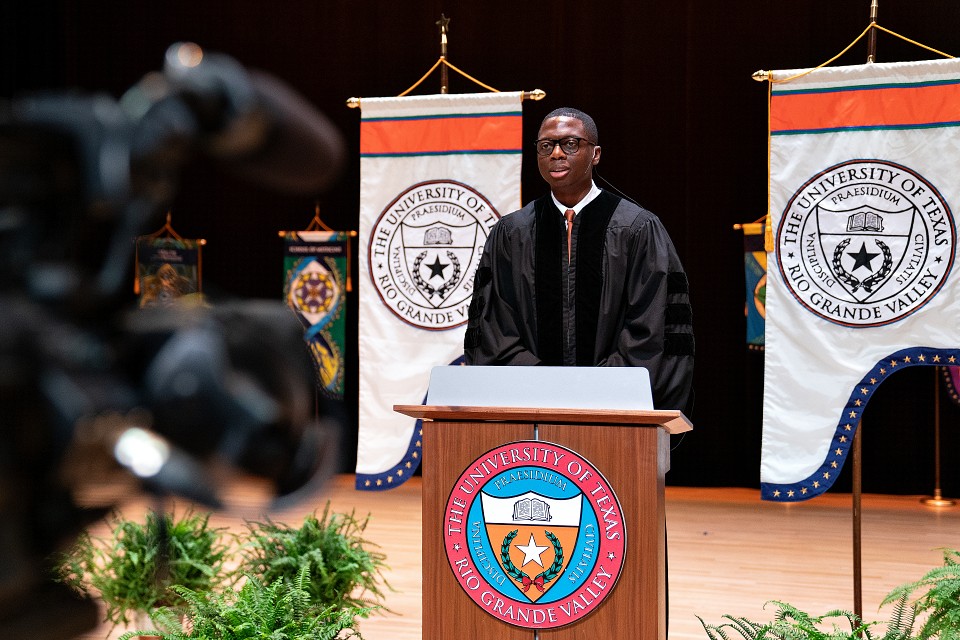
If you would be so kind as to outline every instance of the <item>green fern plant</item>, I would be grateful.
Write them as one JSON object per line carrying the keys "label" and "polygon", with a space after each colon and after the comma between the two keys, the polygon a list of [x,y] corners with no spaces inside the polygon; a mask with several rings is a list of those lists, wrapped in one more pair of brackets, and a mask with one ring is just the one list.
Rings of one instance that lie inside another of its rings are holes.
{"label": "green fern plant", "polygon": [[186,601],[169,587],[175,585],[198,591],[208,591],[221,588],[228,575],[225,566],[229,546],[223,529],[213,528],[209,522],[210,514],[194,514],[191,510],[178,519],[171,513],[159,514],[149,511],[143,523],[125,519],[115,513],[110,517],[111,533],[109,537],[94,537],[85,532],[78,537],[70,549],[57,558],[58,576],[60,580],[84,595],[98,595],[105,605],[105,620],[115,625],[128,624],[162,606],[174,609],[184,608]]}
{"label": "green fern plant", "polygon": [[931,570],[917,581],[899,586],[886,597],[881,606],[894,602],[906,602],[918,592],[922,592],[912,603],[911,610],[919,617],[925,618],[916,635],[917,640],[927,640],[935,637],[941,640],[960,640],[960,552],[950,549],[942,549],[944,564]]}
{"label": "green fern plant", "polygon": [[256,576],[266,584],[279,581],[292,582],[304,567],[311,578],[305,586],[313,606],[321,608],[355,609],[364,611],[364,616],[373,609],[383,608],[384,588],[390,588],[382,573],[386,567],[384,554],[376,550],[376,545],[364,538],[363,533],[369,521],[369,515],[363,520],[357,519],[354,513],[332,513],[328,502],[320,518],[313,514],[306,516],[300,527],[293,527],[267,519],[259,522],[247,521],[247,533],[241,536],[241,571]]}
{"label": "green fern plant", "polygon": [[[735,636],[747,640],[858,640],[862,638],[869,640],[875,638],[871,633],[872,623],[864,623],[853,613],[841,610],[834,610],[820,616],[813,616],[787,603],[779,601],[771,601],[766,604],[775,604],[777,608],[773,621],[766,623],[759,623],[746,618],[727,615],[722,616],[727,622],[717,625],[708,624],[698,616],[710,640],[732,640]],[[843,621],[845,627],[838,626],[837,621]]]}
{"label": "green fern plant", "polygon": [[[891,591],[881,603],[881,607],[892,605],[891,619],[883,626],[877,622],[864,622],[848,611],[834,610],[820,616],[813,616],[784,602],[770,601],[778,607],[772,622],[760,623],[741,617],[723,615],[724,622],[716,625],[707,623],[697,616],[710,640],[827,640],[960,640],[960,554],[956,550],[944,549],[944,566],[934,568],[917,581],[902,585]],[[914,637],[914,627],[918,619],[924,620]],[[845,621],[844,628],[835,624],[838,618]]]}
{"label": "green fern plant", "polygon": [[292,580],[280,580],[269,584],[249,575],[239,592],[215,593],[202,593],[182,587],[173,587],[188,604],[189,631],[182,628],[177,612],[167,609],[160,609],[153,618],[159,629],[131,631],[121,636],[120,640],[129,640],[139,635],[157,635],[164,640],[330,640],[362,637],[355,627],[355,617],[364,614],[363,609],[330,607],[320,610],[313,606],[307,589],[310,579],[308,568],[304,565]]}

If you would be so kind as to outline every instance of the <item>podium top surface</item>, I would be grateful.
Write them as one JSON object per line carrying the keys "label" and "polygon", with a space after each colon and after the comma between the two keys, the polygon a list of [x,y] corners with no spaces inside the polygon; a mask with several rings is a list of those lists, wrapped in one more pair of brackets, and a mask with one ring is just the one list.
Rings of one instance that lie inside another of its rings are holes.
{"label": "podium top surface", "polygon": [[546,366],[438,366],[431,369],[427,403],[436,406],[519,407],[620,410],[654,410],[649,372],[643,367],[568,367]]}
{"label": "podium top surface", "polygon": [[509,407],[448,406],[428,405],[394,405],[394,411],[415,418],[435,421],[468,422],[519,422],[542,423],[565,423],[591,425],[608,425],[650,427],[660,427],[672,434],[676,434],[692,430],[692,424],[680,410],[639,410]]}

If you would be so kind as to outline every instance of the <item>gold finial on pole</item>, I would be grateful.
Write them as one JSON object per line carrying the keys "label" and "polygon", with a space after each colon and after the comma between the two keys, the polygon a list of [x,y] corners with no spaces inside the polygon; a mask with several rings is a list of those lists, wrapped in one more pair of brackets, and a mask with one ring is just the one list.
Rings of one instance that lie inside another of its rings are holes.
{"label": "gold finial on pole", "polygon": [[751,75],[752,79],[759,82],[763,82],[770,79],[770,72],[766,70],[758,70]]}
{"label": "gold finial on pole", "polygon": [[[442,12],[440,20],[435,23],[440,27],[441,45],[441,60],[446,61],[448,50],[448,37],[450,18],[447,18]],[[445,94],[449,93],[448,74],[446,63],[441,66],[441,94]]]}
{"label": "gold finial on pole", "polygon": [[527,100],[538,101],[544,99],[546,95],[544,91],[540,89],[534,89],[536,90],[522,92],[522,100]]}

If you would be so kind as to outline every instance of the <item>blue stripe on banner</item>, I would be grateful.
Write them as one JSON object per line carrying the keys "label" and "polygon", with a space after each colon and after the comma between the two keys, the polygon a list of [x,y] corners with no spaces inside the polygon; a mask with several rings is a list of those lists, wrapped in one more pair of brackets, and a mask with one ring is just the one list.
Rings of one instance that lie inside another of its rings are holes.
{"label": "blue stripe on banner", "polygon": [[[369,490],[374,491],[385,490],[395,487],[404,482],[412,476],[421,463],[422,457],[422,419],[417,419],[407,450],[399,463],[386,471],[376,474],[368,474],[356,473],[355,488],[359,490]],[[465,356],[459,356],[450,363],[450,365],[463,365]],[[424,397],[422,404],[426,404],[428,398]]]}
{"label": "blue stripe on banner", "polygon": [[826,458],[820,467],[809,477],[796,483],[782,484],[761,482],[761,497],[765,500],[788,502],[804,501],[826,492],[834,483],[849,455],[854,435],[870,398],[886,377],[907,367],[916,366],[939,366],[954,365],[960,362],[960,349],[937,349],[926,347],[914,347],[897,351],[878,361],[853,389],[841,415]]}
{"label": "blue stripe on banner", "polygon": [[379,117],[363,118],[363,122],[380,122],[403,121],[449,119],[500,117],[517,117],[522,116],[522,111],[516,111],[514,112],[467,113],[443,114],[432,114],[412,116]]}
{"label": "blue stripe on banner", "polygon": [[862,91],[892,89],[913,88],[921,88],[937,86],[947,86],[960,84],[960,79],[951,79],[947,80],[915,82],[913,83],[889,83],[869,85],[848,85],[840,87],[834,87],[799,89],[772,89],[772,95],[777,96],[834,93],[852,91]]}
{"label": "blue stripe on banner", "polygon": [[772,131],[770,136],[795,135],[814,135],[839,132],[870,131],[895,130],[910,130],[944,128],[948,128],[960,126],[960,121],[946,122],[902,125],[855,126],[851,127],[838,127],[818,129],[790,130]]}
{"label": "blue stripe on banner", "polygon": [[522,153],[522,149],[500,149],[498,150],[464,150],[442,151],[427,152],[407,153],[361,153],[360,156],[365,158],[384,157],[406,157],[429,156],[471,155],[514,155]]}

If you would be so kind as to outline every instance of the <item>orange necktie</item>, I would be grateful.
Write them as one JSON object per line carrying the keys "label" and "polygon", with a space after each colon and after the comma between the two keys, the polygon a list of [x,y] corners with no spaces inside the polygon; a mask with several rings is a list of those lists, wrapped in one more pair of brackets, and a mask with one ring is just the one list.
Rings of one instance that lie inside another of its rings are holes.
{"label": "orange necktie", "polygon": [[571,209],[565,210],[565,217],[567,224],[567,238],[568,264],[571,260],[572,246],[572,229],[575,211]]}

